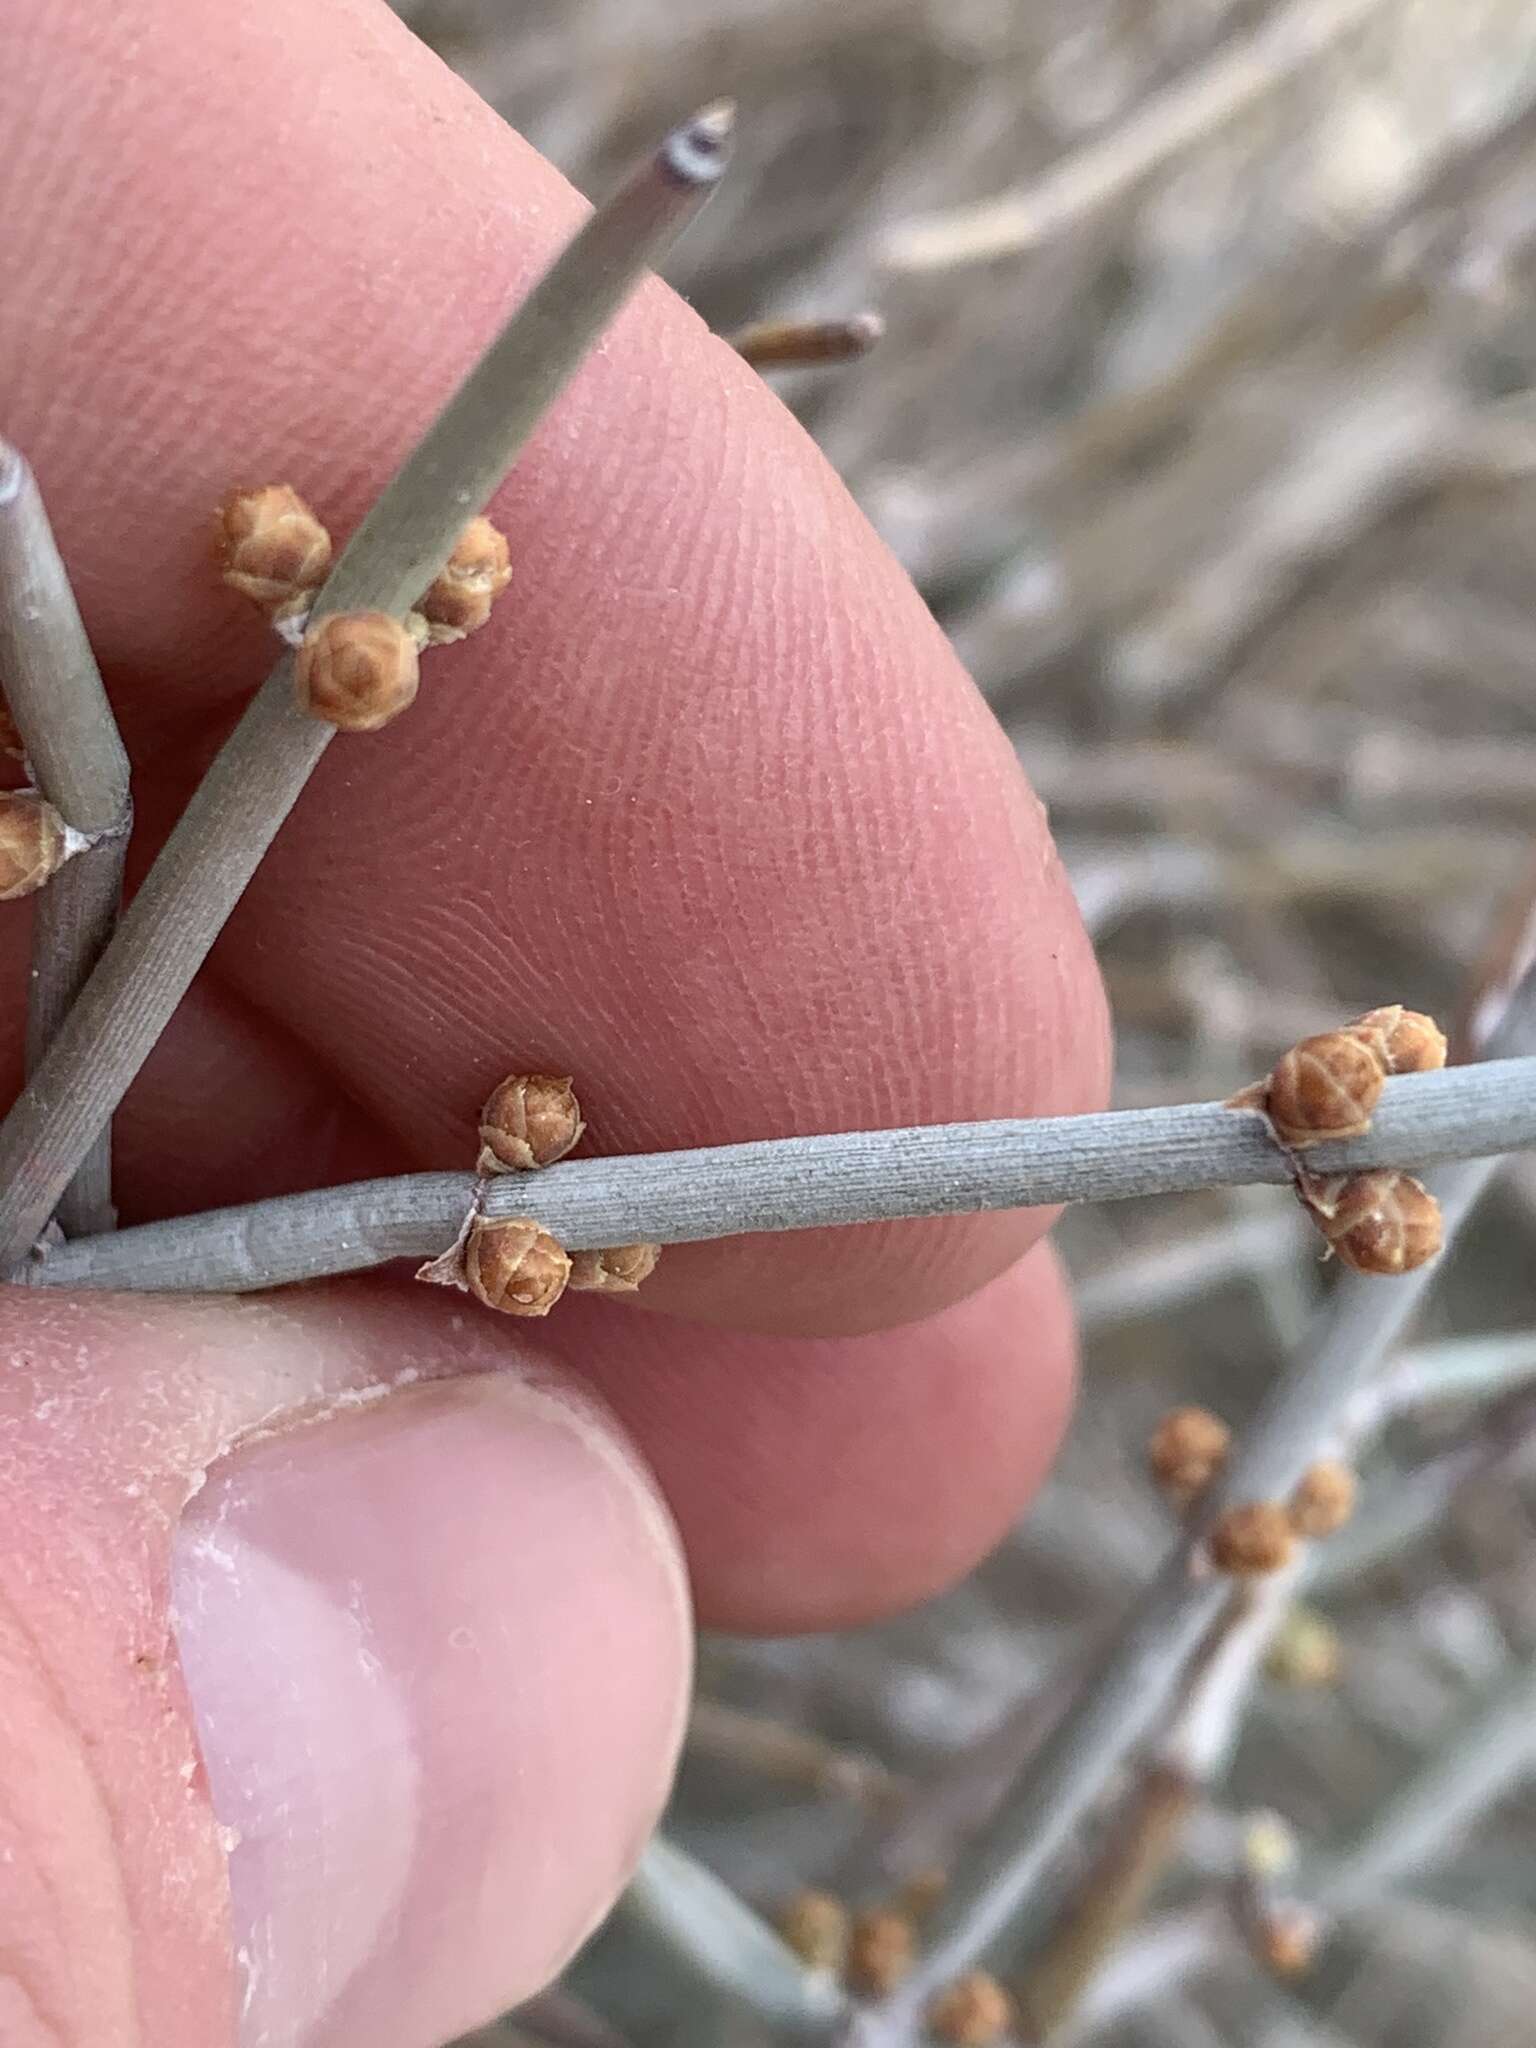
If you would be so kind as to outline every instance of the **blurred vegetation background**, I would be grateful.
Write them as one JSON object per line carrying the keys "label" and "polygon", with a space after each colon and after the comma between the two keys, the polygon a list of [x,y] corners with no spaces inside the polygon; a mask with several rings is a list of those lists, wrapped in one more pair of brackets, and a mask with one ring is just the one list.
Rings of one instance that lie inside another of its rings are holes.
{"label": "blurred vegetation background", "polygon": [[[396,0],[413,27],[584,189],[593,192],[684,110],[725,91],[743,102],[740,164],[669,275],[720,330],[762,315],[884,313],[888,337],[866,362],[777,381],[951,634],[1045,798],[1100,952],[1118,1025],[1118,1101],[1131,1105],[1226,1095],[1297,1037],[1394,998],[1450,1018],[1484,955],[1530,896],[1536,748],[1536,38],[1523,0],[592,0]],[[1526,2048],[1536,2032],[1536,1623],[1536,1415],[1519,1393],[1402,1424],[1372,1456],[1359,1523],[1331,1548],[1300,1623],[1253,1692],[1230,1771],[1191,1824],[1118,1976],[1061,2038],[1135,2047]],[[998,1777],[1168,1546],[1173,1523],[1142,1475],[1141,1445],[1171,1402],[1204,1401],[1241,1426],[1330,1281],[1284,1194],[1258,1189],[1072,1213],[1061,1230],[1085,1321],[1085,1399],[1061,1470],[1030,1520],[966,1586],[899,1622],[835,1639],[703,1645],[700,1710],[669,1829],[764,1909],[841,1869],[862,1837],[865,1869],[953,1862]],[[1426,1765],[1490,1747],[1480,1712],[1522,1697],[1477,1824],[1446,1826],[1333,1934],[1313,1972],[1286,1982],[1264,1972],[1237,1931],[1180,1950],[1179,1931],[1217,1924],[1242,1815],[1274,1808],[1309,1846],[1345,1842]],[[1510,1164],[1438,1283],[1418,1340],[1511,1333],[1536,1357],[1535,1167]],[[617,1929],[571,1975],[631,2043],[752,2041],[747,2017],[680,1999]]]}

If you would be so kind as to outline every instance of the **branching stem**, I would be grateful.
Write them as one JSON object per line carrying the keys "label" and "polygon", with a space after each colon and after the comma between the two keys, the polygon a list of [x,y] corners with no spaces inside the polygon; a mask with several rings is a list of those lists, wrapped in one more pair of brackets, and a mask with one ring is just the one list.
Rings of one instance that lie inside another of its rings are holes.
{"label": "branching stem", "polygon": [[[22,455],[0,440],[0,676],[37,785],[71,829],[92,843],[65,863],[36,900],[33,931],[33,966],[27,1005],[26,1072],[34,1073],[106,944],[119,910],[124,856],[130,824],[129,764],[35,478]],[[112,1229],[110,1128],[103,1122],[59,1201],[59,1222],[73,1236]]]}
{"label": "branching stem", "polygon": [[[0,1272],[24,1258],[161,1033],[335,733],[302,713],[293,699],[291,656],[272,670],[199,786],[40,1065],[0,1128]],[[585,226],[517,309],[367,515],[317,596],[313,617],[344,610],[381,610],[403,616],[439,572],[465,523],[485,503],[597,336],[708,195],[725,166],[731,112],[724,105],[706,110],[669,136],[656,153]]]}
{"label": "branching stem", "polygon": [[[483,1211],[489,1217],[533,1215],[571,1250],[642,1241],[666,1244],[742,1234],[1084,1200],[1106,1200],[1253,1182],[1285,1183],[1291,1170],[1260,1117],[1209,1103],[1141,1111],[837,1134],[608,1159],[563,1162],[537,1175],[501,1178],[484,1190]],[[472,1175],[439,1173],[354,1184],[176,1220],[58,1248],[23,1277],[47,1284],[149,1290],[242,1292],[370,1268],[394,1259],[432,1257],[453,1241],[477,1192]],[[1536,1144],[1536,1057],[1389,1080],[1366,1138],[1315,1149],[1318,1170],[1423,1164]]]}

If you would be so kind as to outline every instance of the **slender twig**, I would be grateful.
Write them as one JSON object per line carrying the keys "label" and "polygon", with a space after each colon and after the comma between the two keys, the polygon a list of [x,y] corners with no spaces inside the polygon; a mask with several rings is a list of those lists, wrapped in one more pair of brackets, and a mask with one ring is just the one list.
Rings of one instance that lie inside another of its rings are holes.
{"label": "slender twig", "polygon": [[[1178,1849],[1183,1819],[1198,1792],[1223,1775],[1254,1681],[1300,1583],[1307,1581],[1332,1545],[1310,1549],[1287,1567],[1239,1591],[1217,1623],[1181,1706],[1153,1749],[1126,1810],[1090,1869],[1074,1886],[1073,1898],[1024,1980],[1022,1999],[1042,2039],[1066,2021],[1099,1968]],[[1536,1338],[1471,1339],[1406,1354],[1348,1404],[1330,1448],[1351,1461],[1388,1422],[1425,1404],[1506,1392],[1522,1376],[1536,1372]]]}
{"label": "slender twig", "polygon": [[1528,1390],[1517,1391],[1483,1414],[1471,1436],[1446,1448],[1415,1469],[1380,1482],[1368,1490],[1350,1524],[1316,1553],[1308,1577],[1308,1592],[1321,1595],[1358,1582],[1362,1575],[1385,1563],[1402,1561],[1415,1545],[1443,1529],[1449,1512],[1466,1491],[1529,1471],[1536,1442],[1536,1401]]}
{"label": "slender twig", "polygon": [[1070,2017],[1104,1960],[1138,1917],[1173,1853],[1196,1795],[1195,1782],[1181,1770],[1157,1762],[1142,1775],[1124,1813],[1118,1816],[1109,1837],[1046,1948],[1032,1963],[1019,1991],[1019,2002],[1028,2022],[1031,2040],[1046,2041]]}
{"label": "slender twig", "polygon": [[661,1835],[648,1845],[638,1870],[614,1911],[620,1924],[644,1929],[649,1956],[666,1955],[695,1986],[736,2001],[786,2031],[823,2035],[846,2005],[842,1992],[826,1978],[805,1968],[776,1933],[719,1878]]}
{"label": "slender twig", "polygon": [[[333,728],[303,715],[293,699],[291,655],[278,662],[221,751],[166,844],[47,1054],[0,1130],[0,1272],[23,1258],[154,1044],[333,736]],[[724,167],[731,113],[723,106],[706,110],[680,129],[588,222],[518,308],[362,522],[316,599],[314,617],[345,610],[380,610],[402,616],[440,571],[467,519],[485,503],[601,330],[709,194]]]}
{"label": "slender twig", "polygon": [[1060,161],[1029,190],[908,221],[890,232],[884,254],[897,270],[938,270],[1028,250],[1135,187],[1179,152],[1218,132],[1264,96],[1367,22],[1383,0],[1293,0],[1191,75],[1176,79],[1113,128]]}
{"label": "slender twig", "polygon": [[746,362],[758,369],[809,367],[846,362],[866,355],[884,334],[884,321],[878,313],[866,311],[844,319],[763,321],[743,328],[729,336],[731,345]]}
{"label": "slender twig", "polygon": [[[1222,1479],[1102,1657],[1099,1667],[1046,1738],[938,1909],[932,1946],[901,1991],[862,2023],[861,2040],[904,2040],[935,1990],[973,1964],[1038,1906],[1040,1889],[1063,1847],[1135,1746],[1157,1725],[1230,1591],[1205,1560],[1205,1537],[1215,1517],[1232,1502],[1286,1498],[1309,1461],[1334,1438],[1353,1401],[1403,1334],[1432,1282],[1435,1267],[1428,1264],[1387,1287],[1352,1273],[1342,1279],[1293,1369],[1275,1385]],[[1492,1163],[1480,1161],[1442,1172],[1435,1180],[1450,1242],[1492,1174]],[[1536,979],[1526,977],[1486,1048],[1497,1057],[1526,1050],[1536,1033]]]}
{"label": "slender twig", "polygon": [[[0,675],[36,784],[70,829],[91,843],[62,866],[39,897],[34,912],[33,963],[27,1006],[26,1070],[33,1073],[97,960],[117,918],[130,819],[129,764],[35,478],[21,453],[0,440]],[[59,1222],[73,1236],[110,1230],[115,1222],[111,1198],[110,1127],[104,1123],[59,1202]]]}
{"label": "slender twig", "polygon": [[1074,1299],[1080,1327],[1094,1328],[1119,1322],[1160,1317],[1190,1298],[1205,1297],[1230,1281],[1256,1277],[1269,1269],[1293,1264],[1310,1235],[1310,1227],[1299,1210],[1293,1218],[1264,1213],[1238,1216],[1144,1251],[1119,1255],[1084,1275],[1074,1275]]}
{"label": "slender twig", "polygon": [[1352,1844],[1323,1862],[1310,1881],[1303,1875],[1297,1889],[1333,1907],[1344,1908],[1360,1902],[1447,1850],[1460,1830],[1536,1767],[1536,1657],[1503,1679],[1492,1697],[1450,1734],[1441,1749],[1371,1820]]}
{"label": "slender twig", "polygon": [[887,1810],[904,1795],[903,1781],[874,1758],[836,1745],[812,1731],[795,1728],[781,1721],[706,1698],[696,1699],[690,1717],[686,1748],[690,1757],[703,1757],[827,1796],[841,1798],[875,1811]]}
{"label": "slender twig", "polygon": [[[453,1240],[477,1197],[487,1218],[535,1215],[570,1250],[642,1241],[666,1244],[773,1231],[1086,1200],[1108,1200],[1254,1182],[1283,1184],[1292,1172],[1260,1116],[1211,1103],[1141,1111],[826,1135],[560,1164],[540,1172],[535,1186],[519,1175],[482,1188],[467,1174],[427,1174],[361,1183],[192,1216],[55,1248],[18,1276],[48,1284],[145,1290],[241,1292],[370,1268],[396,1258],[431,1258]],[[1536,1057],[1394,1078],[1386,1084],[1368,1136],[1308,1154],[1320,1172],[1429,1163],[1536,1144]]]}

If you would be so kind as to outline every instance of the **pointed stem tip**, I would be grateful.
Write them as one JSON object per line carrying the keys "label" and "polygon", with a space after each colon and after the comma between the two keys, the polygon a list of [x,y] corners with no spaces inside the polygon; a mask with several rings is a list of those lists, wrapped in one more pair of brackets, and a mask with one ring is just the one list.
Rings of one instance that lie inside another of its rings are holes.
{"label": "pointed stem tip", "polygon": [[686,185],[697,186],[714,184],[728,165],[736,112],[735,100],[723,98],[701,109],[668,136],[660,152],[661,161],[668,171]]}

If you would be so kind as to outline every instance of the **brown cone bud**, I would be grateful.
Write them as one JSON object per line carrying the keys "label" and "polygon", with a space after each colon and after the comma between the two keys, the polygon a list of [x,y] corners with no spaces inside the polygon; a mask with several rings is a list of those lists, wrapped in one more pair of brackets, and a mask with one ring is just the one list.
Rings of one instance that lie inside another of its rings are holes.
{"label": "brown cone bud", "polygon": [[471,1292],[486,1306],[511,1315],[545,1316],[565,1289],[571,1261],[556,1239],[531,1220],[480,1220],[471,1227],[464,1248],[464,1275]]}
{"label": "brown cone bud", "polygon": [[993,1976],[977,1970],[957,1980],[939,1995],[927,2012],[927,2028],[937,2038],[958,2048],[989,2048],[1012,2028],[1014,2006],[1008,1994]]}
{"label": "brown cone bud", "polygon": [[1404,1009],[1400,1004],[1370,1010],[1348,1026],[1349,1033],[1360,1038],[1373,1049],[1390,1074],[1432,1071],[1445,1067],[1448,1040],[1433,1019],[1423,1013]]}
{"label": "brown cone bud", "polygon": [[1225,1462],[1230,1443],[1230,1430],[1217,1416],[1202,1408],[1190,1406],[1173,1409],[1163,1417],[1147,1443],[1148,1464],[1156,1483],[1180,1503],[1188,1503],[1205,1489]]}
{"label": "brown cone bud", "polygon": [[479,1129],[481,1148],[478,1169],[482,1174],[532,1170],[553,1164],[571,1151],[585,1128],[570,1078],[539,1074],[513,1074],[497,1086],[483,1107]]}
{"label": "brown cone bud", "polygon": [[897,1896],[899,1909],[919,1920],[933,1909],[949,1887],[949,1873],[941,1867],[931,1866],[916,1873],[903,1884]]}
{"label": "brown cone bud", "polygon": [[1353,1269],[1364,1274],[1396,1276],[1423,1265],[1441,1249],[1444,1228],[1438,1202],[1414,1177],[1391,1168],[1323,1177],[1302,1175],[1297,1184],[1298,1195],[1335,1253]]}
{"label": "brown cone bud", "polygon": [[269,612],[320,585],[330,564],[331,545],[328,533],[299,495],[289,485],[275,485],[230,493],[219,509],[216,539],[224,580]]}
{"label": "brown cone bud", "polygon": [[1303,1907],[1288,1905],[1271,1909],[1261,1924],[1253,1929],[1250,1938],[1253,1953],[1264,1967],[1278,1977],[1289,1979],[1303,1975],[1315,1962],[1320,1944],[1321,1926],[1317,1916]]}
{"label": "brown cone bud", "polygon": [[778,1915],[777,1925],[786,1944],[809,1968],[827,1971],[841,1971],[848,1951],[849,1935],[849,1914],[842,1902],[828,1893],[807,1889],[791,1898]]}
{"label": "brown cone bud", "polygon": [[350,732],[371,732],[386,726],[414,701],[420,679],[416,644],[401,622],[384,612],[330,614],[306,630],[295,659],[294,682],[299,707],[313,718]]}
{"label": "brown cone bud", "polygon": [[1291,1496],[1289,1511],[1291,1523],[1297,1534],[1308,1539],[1321,1539],[1333,1534],[1347,1523],[1353,1511],[1356,1495],[1356,1482],[1352,1469],[1337,1459],[1326,1459],[1314,1463],[1305,1473]]}
{"label": "brown cone bud", "polygon": [[1263,1104],[1278,1140],[1292,1150],[1365,1134],[1381,1092],[1386,1070],[1374,1046],[1348,1031],[1336,1031],[1304,1039],[1282,1057],[1270,1074]]}
{"label": "brown cone bud", "polygon": [[883,1908],[858,1914],[852,1926],[846,1972],[848,1986],[861,1996],[881,1998],[896,1988],[910,1972],[915,1956],[915,1934],[909,1917]]}
{"label": "brown cone bud", "polygon": [[426,621],[431,644],[444,644],[460,640],[486,623],[495,599],[511,579],[506,538],[485,517],[477,517],[466,526],[444,568],[416,607]]}
{"label": "brown cone bud", "polygon": [[1210,1557],[1220,1571],[1239,1576],[1259,1576],[1284,1568],[1294,1556],[1296,1540],[1286,1509],[1276,1503],[1262,1502],[1230,1507],[1219,1518],[1207,1539]]}
{"label": "brown cone bud", "polygon": [[612,1294],[628,1294],[636,1292],[653,1271],[660,1257],[660,1247],[653,1244],[636,1244],[573,1253],[569,1284],[573,1291],[590,1291]]}
{"label": "brown cone bud", "polygon": [[0,902],[24,897],[41,888],[62,866],[66,856],[66,828],[59,812],[33,791],[0,792]]}

